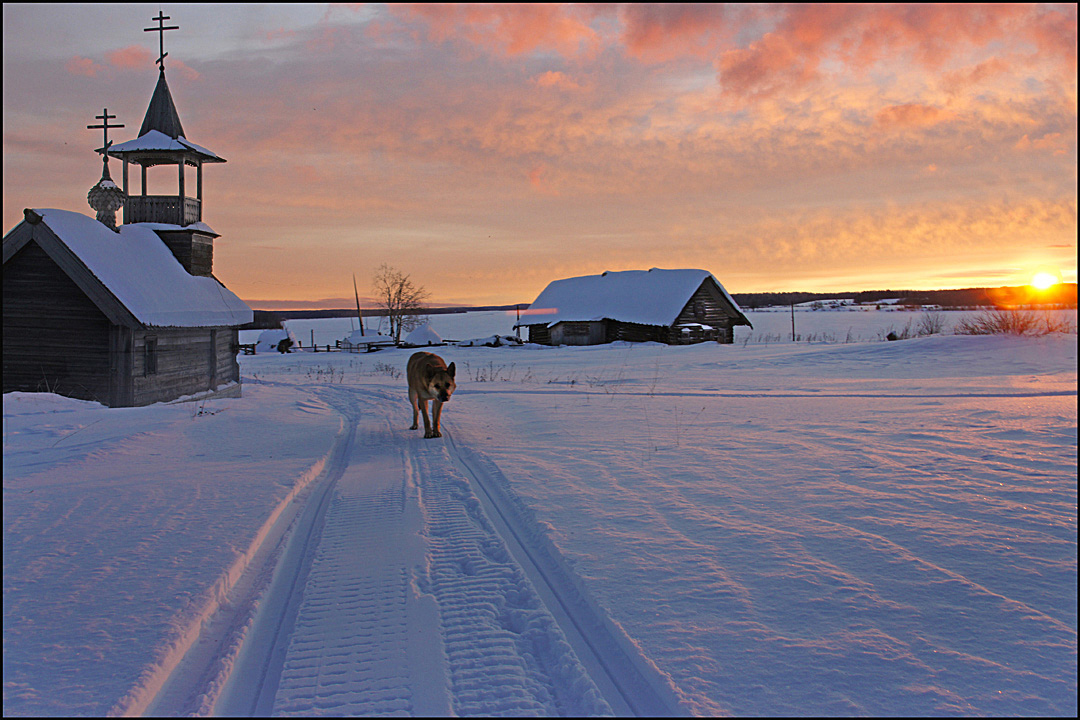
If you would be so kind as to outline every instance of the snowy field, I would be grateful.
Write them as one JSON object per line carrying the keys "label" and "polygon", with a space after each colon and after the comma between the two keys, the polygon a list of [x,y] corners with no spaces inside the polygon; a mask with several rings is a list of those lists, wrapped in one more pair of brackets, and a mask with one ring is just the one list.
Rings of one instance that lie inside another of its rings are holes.
{"label": "snowy field", "polygon": [[[797,309],[795,313],[795,333],[799,342],[820,343],[844,343],[883,340],[891,331],[901,335],[906,328],[912,336],[927,312],[895,309],[850,309],[822,310]],[[492,335],[512,335],[517,318],[513,311],[488,311],[480,312],[437,314],[429,316],[431,327],[445,340],[461,341]],[[744,311],[754,328],[735,327],[735,345],[791,342],[792,318],[788,308],[768,308],[755,311]],[[313,342],[319,346],[332,345],[358,327],[355,318],[287,320],[285,324],[305,348]],[[978,316],[977,311],[949,311],[932,312],[942,323],[942,334],[950,334],[963,319]],[[1062,321],[1076,330],[1077,310],[1050,311],[1049,316]],[[388,330],[385,318],[371,317],[364,324],[371,329]],[[255,342],[261,330],[242,331],[241,342]],[[522,337],[527,338],[527,330],[522,329]],[[1042,311],[1037,311],[1035,316],[1043,316]]]}
{"label": "snowy field", "polygon": [[[1076,715],[1077,335],[1031,338],[945,335],[881,343],[882,330],[901,329],[913,313],[797,312],[797,330],[821,341],[778,342],[767,335],[790,333],[790,314],[757,312],[732,346],[609,345],[590,348],[439,348],[458,369],[458,389],[443,413],[443,439],[424,440],[411,422],[403,371],[411,351],[241,356],[244,397],[116,410],[46,394],[4,395],[4,711],[6,715],[190,714],[561,715]],[[512,331],[513,313],[431,316],[439,335],[457,340]],[[348,319],[289,324],[301,342],[331,343],[351,330]]]}

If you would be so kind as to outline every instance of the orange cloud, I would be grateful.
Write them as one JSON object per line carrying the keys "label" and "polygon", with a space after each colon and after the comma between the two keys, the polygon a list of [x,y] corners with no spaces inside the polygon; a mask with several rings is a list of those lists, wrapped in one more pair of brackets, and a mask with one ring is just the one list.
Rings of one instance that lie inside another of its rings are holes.
{"label": "orange cloud", "polygon": [[970,67],[946,73],[942,80],[942,86],[947,92],[954,94],[966,90],[970,87],[991,78],[1007,73],[1010,69],[1010,64],[1000,57],[994,57]]}
{"label": "orange cloud", "polygon": [[876,115],[875,121],[878,126],[886,128],[895,127],[914,127],[934,125],[951,118],[953,113],[935,107],[917,103],[909,103],[882,108]]}
{"label": "orange cloud", "polygon": [[530,182],[536,190],[546,194],[557,195],[558,191],[551,185],[548,165],[541,163],[528,172],[528,177]]}
{"label": "orange cloud", "polygon": [[1061,156],[1067,154],[1068,144],[1066,139],[1061,132],[1056,132],[1047,134],[1032,141],[1027,133],[1017,142],[1014,148],[1021,151],[1037,150],[1050,151],[1052,154]]}

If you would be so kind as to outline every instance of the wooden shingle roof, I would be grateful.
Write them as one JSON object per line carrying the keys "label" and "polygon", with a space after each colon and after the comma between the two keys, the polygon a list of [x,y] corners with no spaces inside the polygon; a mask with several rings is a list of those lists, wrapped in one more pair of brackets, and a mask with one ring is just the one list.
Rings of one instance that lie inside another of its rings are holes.
{"label": "wooden shingle roof", "polygon": [[174,139],[185,136],[181,122],[166,81],[164,70],[163,68],[159,74],[158,81],[139,132],[140,137],[144,135],[151,130],[156,130]]}

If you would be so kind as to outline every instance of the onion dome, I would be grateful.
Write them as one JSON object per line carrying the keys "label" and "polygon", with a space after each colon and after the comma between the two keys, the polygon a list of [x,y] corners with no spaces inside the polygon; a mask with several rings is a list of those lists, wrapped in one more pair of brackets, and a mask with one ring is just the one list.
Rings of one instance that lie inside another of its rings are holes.
{"label": "onion dome", "polygon": [[87,198],[89,205],[97,212],[97,220],[113,230],[117,230],[115,217],[116,211],[122,207],[126,198],[124,191],[114,183],[110,176],[108,165],[108,158],[106,155],[103,159],[103,169],[102,176],[98,183],[90,189]]}

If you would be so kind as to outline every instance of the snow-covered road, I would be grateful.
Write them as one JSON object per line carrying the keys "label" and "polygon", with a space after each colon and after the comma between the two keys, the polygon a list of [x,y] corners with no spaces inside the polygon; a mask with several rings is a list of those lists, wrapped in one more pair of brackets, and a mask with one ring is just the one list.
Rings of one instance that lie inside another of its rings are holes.
{"label": "snow-covered road", "polygon": [[[397,394],[332,384],[314,388],[318,399],[341,414],[343,422],[322,474],[315,482],[276,563],[274,574],[218,700],[200,710],[226,715],[391,714],[429,715],[528,714],[571,716],[612,714],[649,716],[687,714],[666,677],[580,592],[580,582],[496,481],[500,469],[475,450],[460,445],[448,431],[445,442],[431,442],[401,427]],[[173,707],[164,696],[150,707],[154,713],[191,711],[190,694]],[[208,674],[207,668],[183,667],[184,683]]]}

